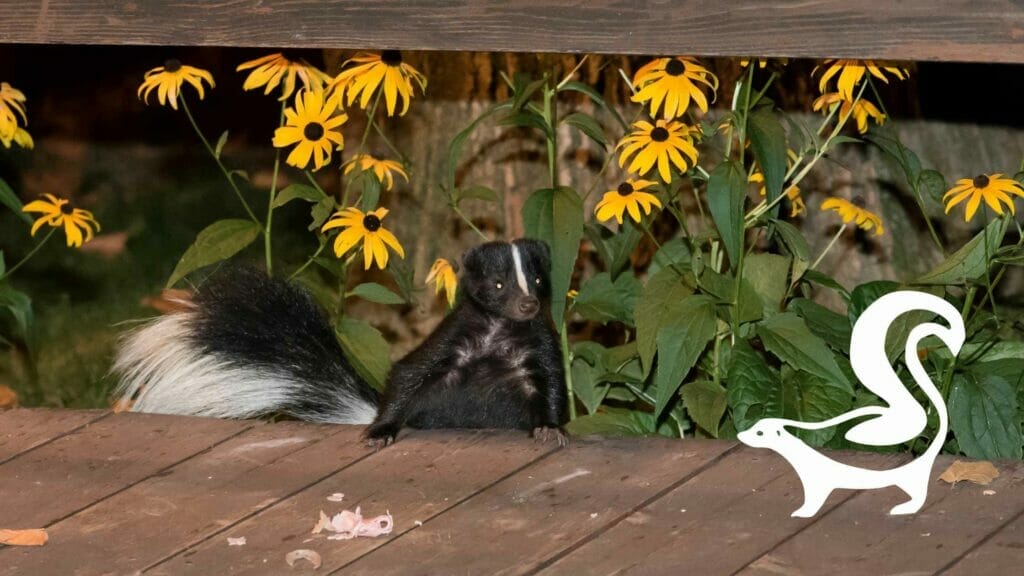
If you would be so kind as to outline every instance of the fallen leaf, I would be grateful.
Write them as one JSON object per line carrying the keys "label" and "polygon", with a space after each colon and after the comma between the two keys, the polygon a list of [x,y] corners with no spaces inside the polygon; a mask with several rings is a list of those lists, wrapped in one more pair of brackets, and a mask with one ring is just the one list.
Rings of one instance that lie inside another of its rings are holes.
{"label": "fallen leaf", "polygon": [[940,475],[940,479],[951,484],[954,484],[961,481],[967,481],[982,485],[986,485],[999,476],[999,472],[991,462],[987,461],[963,462],[965,461],[956,460]]}
{"label": "fallen leaf", "polygon": [[192,302],[193,293],[189,290],[183,289],[164,289],[159,296],[147,296],[142,299],[141,304],[154,309],[163,314],[170,314],[191,309],[195,306]]}
{"label": "fallen leaf", "polygon": [[393,518],[389,513],[368,519],[363,518],[360,507],[357,507],[355,511],[345,510],[329,518],[321,509],[318,521],[311,532],[316,535],[323,531],[334,532],[327,539],[334,540],[351,539],[357,537],[373,537],[390,534],[393,528]]}
{"label": "fallen leaf", "polygon": [[242,546],[246,545],[247,541],[246,542],[246,537],[228,537],[227,540],[229,546]]}
{"label": "fallen leaf", "polygon": [[20,530],[0,529],[0,544],[15,546],[43,546],[48,540],[48,535],[45,529],[30,529]]}
{"label": "fallen leaf", "polygon": [[0,385],[0,410],[17,407],[18,403],[18,396],[16,392],[10,388],[4,385]]}
{"label": "fallen leaf", "polygon": [[997,493],[993,490],[985,490],[981,493],[985,496],[991,496],[996,494]]}
{"label": "fallen leaf", "polygon": [[312,564],[314,570],[319,568],[322,562],[319,554],[313,550],[305,549],[298,549],[290,552],[285,556],[285,560],[290,567],[294,567],[295,563],[300,559],[304,559],[308,561]]}
{"label": "fallen leaf", "polygon": [[344,500],[344,496],[346,496],[342,493],[335,493],[325,498],[329,501],[334,502],[341,502]]}
{"label": "fallen leaf", "polygon": [[79,249],[83,252],[95,253],[107,259],[111,259],[123,253],[125,249],[128,233],[122,232],[109,233],[97,235],[90,241],[82,245]]}

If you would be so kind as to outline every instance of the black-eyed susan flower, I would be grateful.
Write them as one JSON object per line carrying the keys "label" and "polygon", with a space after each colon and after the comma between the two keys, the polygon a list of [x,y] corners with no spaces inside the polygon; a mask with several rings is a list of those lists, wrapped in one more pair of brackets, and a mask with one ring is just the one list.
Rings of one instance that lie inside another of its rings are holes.
{"label": "black-eyed susan flower", "polygon": [[645,121],[638,121],[633,124],[633,130],[618,143],[617,148],[621,148],[619,160],[620,168],[624,165],[628,158],[633,157],[628,170],[641,176],[646,175],[657,163],[658,173],[666,184],[671,181],[671,168],[672,164],[683,174],[697,161],[698,153],[693,142],[693,135],[697,130],[677,121],[657,120],[655,124]]}
{"label": "black-eyed susan flower", "polygon": [[40,215],[35,221],[31,229],[31,235],[35,235],[38,230],[45,225],[57,228],[63,228],[66,238],[68,247],[80,247],[93,238],[95,232],[100,231],[100,226],[90,211],[72,207],[67,199],[58,198],[50,194],[44,194],[44,199],[32,201],[23,207],[23,213],[36,213]]}
{"label": "black-eyed susan flower", "polygon": [[18,117],[20,116],[22,125],[27,124],[27,118],[24,105],[26,98],[22,92],[16,89],[6,82],[0,82],[0,138],[8,143],[13,139],[18,126]]}
{"label": "black-eyed susan flower", "polygon": [[411,99],[414,93],[414,80],[420,87],[421,91],[425,91],[428,82],[424,75],[411,66],[403,62],[400,52],[393,50],[385,50],[380,55],[362,52],[345,62],[342,71],[331,83],[331,89],[336,92],[345,92],[347,96],[347,105],[351,105],[359,98],[359,108],[366,110],[378,89],[382,89],[388,115],[393,117],[399,98],[402,102],[401,116],[406,113]]}
{"label": "black-eyed susan flower", "polygon": [[408,176],[401,164],[393,160],[379,159],[367,154],[359,154],[347,162],[344,170],[344,174],[348,174],[357,168],[363,172],[372,172],[384,188],[389,191],[393,188],[394,178],[394,174],[398,174],[408,182]]}
{"label": "black-eyed susan flower", "polygon": [[621,226],[623,222],[626,211],[636,223],[641,223],[641,208],[644,215],[650,215],[653,206],[663,207],[657,196],[643,190],[656,186],[657,182],[639,179],[629,179],[619,185],[616,190],[607,191],[595,208],[596,217],[602,221],[607,221],[614,217]]}
{"label": "black-eyed susan flower", "polygon": [[211,73],[205,70],[182,64],[178,59],[168,59],[163,66],[156,67],[146,72],[143,83],[138,88],[137,95],[147,103],[149,94],[155,89],[157,90],[158,101],[160,105],[165,105],[169,102],[172,109],[177,109],[179,96],[183,83],[187,82],[195,88],[200,99],[204,98],[203,80],[207,82],[211,88],[216,87]]}
{"label": "black-eyed susan flower", "polygon": [[364,268],[368,270],[375,261],[380,269],[386,268],[389,258],[388,246],[403,259],[405,255],[402,246],[391,232],[384,228],[382,222],[388,213],[388,209],[381,207],[374,211],[364,213],[356,208],[349,207],[336,212],[321,228],[322,233],[335,228],[342,229],[334,241],[335,255],[339,258],[361,242],[363,243]]}
{"label": "black-eyed susan flower", "polygon": [[1002,173],[995,173],[990,175],[981,174],[971,179],[961,179],[948,191],[944,194],[943,199],[946,205],[945,213],[949,213],[953,207],[967,200],[965,216],[965,221],[970,221],[976,212],[982,200],[995,212],[999,215],[1003,214],[1002,204],[1006,205],[1012,215],[1016,213],[1012,196],[1024,197],[1024,191],[1015,180],[1003,177]]}
{"label": "black-eyed susan flower", "polygon": [[874,119],[875,123],[880,126],[884,124],[886,117],[874,104],[862,98],[855,101],[848,100],[839,93],[835,92],[821,95],[813,103],[813,109],[825,113],[829,112],[836,106],[840,106],[838,113],[840,118],[851,117],[855,119],[858,132],[862,134],[867,132],[869,118]]}
{"label": "black-eyed susan flower", "polygon": [[0,132],[0,142],[5,148],[9,148],[12,142],[25,149],[32,149],[34,146],[34,142],[30,134],[24,129],[16,126],[14,132],[8,137],[6,137]]}
{"label": "black-eyed susan flower", "polygon": [[237,67],[235,71],[252,70],[247,77],[242,88],[247,91],[258,88],[264,87],[264,94],[269,95],[276,87],[281,86],[281,94],[278,100],[287,100],[295,91],[297,79],[301,84],[301,88],[309,90],[321,90],[331,81],[331,77],[303,59],[289,57],[281,53],[276,53],[242,63]]}
{"label": "black-eyed susan flower", "polygon": [[782,58],[770,59],[768,58],[740,58],[740,66],[744,68],[748,67],[753,61],[759,69],[765,69],[771,61],[780,66],[784,66],[788,64],[788,58]]}
{"label": "black-eyed susan flower", "polygon": [[880,217],[850,201],[836,197],[830,197],[823,202],[821,206],[822,211],[833,210],[840,216],[845,224],[853,223],[865,231],[874,231],[875,235],[882,235],[884,231],[883,223]]}
{"label": "black-eyed susan flower", "polygon": [[833,59],[828,59],[815,69],[826,67],[819,81],[819,92],[827,93],[827,84],[838,73],[837,88],[842,97],[851,101],[855,99],[854,90],[855,86],[865,77],[866,72],[888,84],[887,72],[901,81],[909,76],[909,71],[905,68],[890,65],[880,64],[871,60]]}
{"label": "black-eyed susan flower", "polygon": [[345,145],[342,134],[338,129],[348,118],[344,113],[335,115],[337,108],[337,96],[328,98],[325,102],[325,92],[317,90],[303,90],[296,96],[294,108],[285,108],[285,124],[275,130],[272,142],[275,147],[282,148],[295,145],[286,160],[287,164],[304,170],[313,159],[314,171],[319,169],[330,161],[332,150],[335,145],[340,149]]}
{"label": "black-eyed susan flower", "polygon": [[[799,216],[806,212],[806,207],[801,195],[800,188],[795,185],[788,187],[785,193],[790,203],[791,208],[790,213],[791,218]],[[759,186],[759,192],[760,196],[765,197],[767,193],[763,173],[756,169],[748,178],[748,182]]]}
{"label": "black-eyed susan flower", "polygon": [[691,57],[676,57],[674,58],[658,58],[640,68],[634,76],[632,84],[636,92],[631,98],[634,102],[647,103],[652,117],[657,117],[660,109],[664,118],[673,119],[683,115],[692,100],[705,113],[708,107],[707,98],[704,94],[702,84],[714,92],[718,86],[717,77]]}
{"label": "black-eyed susan flower", "polygon": [[424,283],[428,285],[433,282],[435,287],[435,294],[440,294],[443,290],[446,295],[447,300],[450,307],[454,305],[458,283],[455,269],[449,261],[443,258],[438,258],[431,267]]}

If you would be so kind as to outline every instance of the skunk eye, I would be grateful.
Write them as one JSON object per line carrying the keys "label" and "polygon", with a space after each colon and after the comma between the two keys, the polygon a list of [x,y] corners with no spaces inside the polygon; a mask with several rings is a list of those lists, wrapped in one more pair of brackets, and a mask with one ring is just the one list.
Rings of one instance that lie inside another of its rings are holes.
{"label": "skunk eye", "polygon": [[501,282],[496,282],[495,284],[495,288],[499,290],[501,290],[503,287],[503,283]]}
{"label": "skunk eye", "polygon": [[536,277],[535,280],[535,284],[537,285],[541,285],[542,281],[543,280],[539,277]]}

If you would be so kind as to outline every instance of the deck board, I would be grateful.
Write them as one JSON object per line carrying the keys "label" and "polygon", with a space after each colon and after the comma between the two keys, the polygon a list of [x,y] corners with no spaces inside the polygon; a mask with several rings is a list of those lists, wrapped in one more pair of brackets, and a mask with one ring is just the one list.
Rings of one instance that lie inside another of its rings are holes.
{"label": "deck board", "polygon": [[[1024,541],[1024,462],[997,462],[1001,476],[990,485],[932,483],[924,510],[913,516],[891,517],[887,509],[907,498],[899,490],[836,493],[814,519],[790,518],[803,499],[800,483],[788,464],[769,451],[749,449],[735,443],[687,440],[575,438],[568,449],[536,442],[515,431],[411,431],[385,450],[372,453],[361,439],[362,428],[91,412],[17,410],[0,413],[0,438],[6,438],[7,461],[0,463],[0,528],[48,528],[50,542],[39,548],[0,547],[0,574],[268,574],[313,573],[309,567],[288,568],[283,557],[294,548],[317,550],[324,562],[316,574],[646,574],[936,574],[1018,573]],[[393,513],[395,532],[384,537],[337,541],[310,533],[320,510],[330,513],[360,506],[367,515]],[[863,453],[832,453],[866,467],[888,468],[910,456]],[[937,477],[951,459],[941,456],[932,473]],[[227,537],[247,537],[246,546],[228,546]],[[339,491],[346,495],[343,503],[328,502],[325,497]]]}

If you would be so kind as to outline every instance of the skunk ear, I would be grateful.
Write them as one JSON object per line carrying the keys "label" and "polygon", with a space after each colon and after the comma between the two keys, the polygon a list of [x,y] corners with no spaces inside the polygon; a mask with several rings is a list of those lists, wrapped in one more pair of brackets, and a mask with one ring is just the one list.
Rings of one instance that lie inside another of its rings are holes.
{"label": "skunk ear", "polygon": [[481,256],[482,246],[477,246],[465,252],[462,257],[463,274],[476,274],[480,272],[483,260]]}
{"label": "skunk ear", "polygon": [[550,248],[546,242],[537,239],[523,238],[514,242],[525,250],[529,259],[533,260],[537,265],[539,269],[543,270],[546,274],[550,273],[551,263]]}

